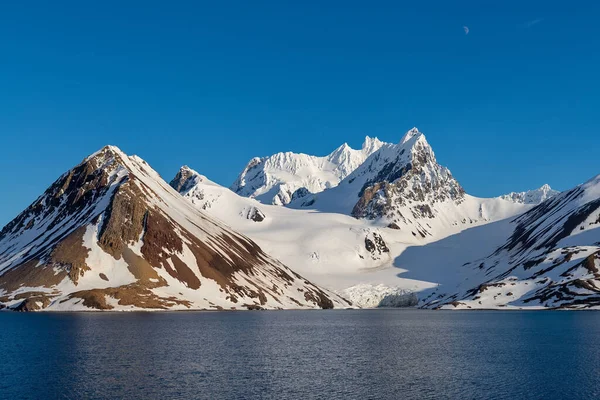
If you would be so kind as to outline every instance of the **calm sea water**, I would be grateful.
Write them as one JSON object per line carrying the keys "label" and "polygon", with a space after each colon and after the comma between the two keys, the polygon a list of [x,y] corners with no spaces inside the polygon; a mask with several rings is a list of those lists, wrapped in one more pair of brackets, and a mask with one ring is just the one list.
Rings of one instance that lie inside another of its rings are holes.
{"label": "calm sea water", "polygon": [[152,399],[401,399],[405,398],[510,399],[587,399],[600,397],[600,312],[456,312],[401,310],[349,310],[337,311],[130,313],[23,314],[0,312],[0,399],[104,399],[127,398]]}

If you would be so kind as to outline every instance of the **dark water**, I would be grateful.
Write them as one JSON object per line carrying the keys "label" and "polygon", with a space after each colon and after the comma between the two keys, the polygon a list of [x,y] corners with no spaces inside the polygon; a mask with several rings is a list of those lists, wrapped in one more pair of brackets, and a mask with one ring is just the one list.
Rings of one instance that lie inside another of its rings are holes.
{"label": "dark water", "polygon": [[407,398],[526,399],[600,398],[600,312],[447,312],[404,310],[358,310],[352,311],[229,312],[199,313],[118,313],[32,314],[0,313],[0,399],[61,398],[220,399],[256,398],[269,399],[397,399]]}

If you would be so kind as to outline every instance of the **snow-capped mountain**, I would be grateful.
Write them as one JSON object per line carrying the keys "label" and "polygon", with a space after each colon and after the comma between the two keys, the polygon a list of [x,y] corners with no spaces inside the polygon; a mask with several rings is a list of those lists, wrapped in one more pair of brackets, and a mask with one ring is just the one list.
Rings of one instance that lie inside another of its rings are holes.
{"label": "snow-capped mountain", "polygon": [[561,192],[552,189],[547,183],[541,187],[537,189],[523,192],[512,192],[508,194],[499,197],[505,200],[510,201],[517,203],[537,205],[550,198],[555,196]]}
{"label": "snow-capped mountain", "polygon": [[254,242],[199,211],[168,185],[145,161],[135,156],[129,157],[117,148],[108,146],[87,158],[80,164],[63,175],[40,197],[0,232],[0,305],[18,310],[159,309],[245,309],[268,308],[327,308],[349,305],[344,300],[315,286],[267,254]]}
{"label": "snow-capped mountain", "polygon": [[367,221],[362,221],[346,215],[336,214],[315,213],[309,210],[296,210],[285,207],[263,204],[254,199],[243,197],[211,181],[184,165],[171,182],[171,186],[179,190],[183,197],[200,210],[207,213],[246,235],[295,271],[331,289],[340,290],[364,280],[364,275],[360,272],[376,270],[383,265],[390,265],[392,260],[388,241],[410,243],[412,236],[407,237],[403,232],[377,227]]}
{"label": "snow-capped mountain", "polygon": [[400,229],[407,229],[415,236],[440,238],[474,225],[493,221],[515,215],[526,210],[523,204],[510,203],[499,199],[482,199],[467,195],[464,190],[447,168],[438,164],[435,155],[424,134],[413,128],[407,132],[398,144],[384,144],[349,175],[337,187],[291,202],[290,207],[349,214],[357,218],[377,220],[386,225]]}
{"label": "snow-capped mountain", "polygon": [[376,138],[366,137],[361,149],[357,150],[351,148],[345,143],[327,156],[320,157],[299,153],[286,152],[278,153],[269,157],[253,158],[230,188],[241,196],[255,198],[261,202],[266,204],[285,205],[294,199],[303,197],[311,193],[316,193],[336,185],[364,162],[367,158],[384,144]]}
{"label": "snow-capped mountain", "polygon": [[[463,230],[518,215],[532,207],[499,199],[481,199],[467,195],[445,167],[439,165],[423,134],[415,128],[406,133],[398,144],[384,144],[336,187],[295,200],[287,208],[260,203],[255,199],[242,197],[218,185],[186,167],[181,168],[171,185],[198,208],[207,212],[247,235],[265,249],[296,271],[323,286],[339,292],[359,306],[370,306],[378,302],[382,304],[407,304],[413,302],[411,292],[431,287],[436,281],[435,277],[419,277],[418,281],[398,277],[399,269],[393,265],[396,257],[411,246],[421,246],[457,233]],[[365,192],[377,193],[372,187],[390,187],[377,196],[390,197],[381,207]],[[362,205],[368,213],[356,214]],[[258,215],[257,221],[249,216]]]}
{"label": "snow-capped mountain", "polygon": [[[19,310],[158,309],[225,309],[345,307],[414,306],[433,308],[600,308],[600,176],[563,194],[544,186],[537,190],[487,199],[469,196],[446,167],[439,165],[425,136],[414,127],[396,145],[367,139],[361,156],[344,145],[326,158],[328,164],[312,163],[312,156],[288,154],[275,173],[265,172],[274,158],[259,160],[256,173],[247,171],[243,178],[256,183],[278,175],[279,182],[262,193],[269,196],[284,187],[290,201],[285,207],[259,202],[259,196],[246,197],[216,183],[184,165],[169,185],[139,157],[128,156],[115,147],[105,147],[62,176],[38,199],[0,232],[0,306]],[[340,182],[317,193],[310,193],[310,169],[317,178],[328,171]],[[259,192],[269,186],[257,186]]]}
{"label": "snow-capped mountain", "polygon": [[[499,242],[498,247],[488,255],[461,265],[454,265],[455,275],[463,278],[450,285],[441,285],[424,300],[424,305],[428,307],[475,308],[582,308],[600,307],[600,228],[600,175],[571,190],[558,194],[502,226],[488,226],[462,238],[470,248],[475,248],[483,241],[475,237],[490,239],[484,232],[507,230],[503,242]],[[451,259],[446,256],[446,263]]]}

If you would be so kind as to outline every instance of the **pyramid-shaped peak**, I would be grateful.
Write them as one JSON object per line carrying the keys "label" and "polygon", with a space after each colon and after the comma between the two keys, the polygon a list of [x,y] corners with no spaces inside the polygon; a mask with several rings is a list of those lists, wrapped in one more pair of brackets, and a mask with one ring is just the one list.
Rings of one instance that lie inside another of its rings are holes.
{"label": "pyramid-shaped peak", "polygon": [[347,152],[353,149],[347,144],[349,143],[345,142],[344,143],[334,150],[330,155],[330,157],[333,156],[338,155],[342,153]]}
{"label": "pyramid-shaped peak", "polygon": [[114,145],[107,145],[103,147],[102,150],[107,151],[109,151],[115,153],[123,153],[121,149],[118,147]]}
{"label": "pyramid-shaped peak", "polygon": [[[332,308],[335,304],[328,294],[299,276],[261,250],[257,244],[197,209],[183,197],[174,192],[155,171],[134,156],[128,157],[115,146],[106,146],[61,176],[35,201],[0,231],[0,307],[26,311],[48,308],[56,311],[93,309],[108,310],[152,309],[265,308],[293,307]],[[206,291],[206,284],[220,289]],[[244,282],[243,290],[239,290],[238,282]]]}
{"label": "pyramid-shaped peak", "polygon": [[206,184],[220,186],[210,180],[205,176],[199,173],[195,170],[184,164],[179,170],[176,175],[168,184],[177,191],[183,194],[191,189],[200,182]]}
{"label": "pyramid-shaped peak", "polygon": [[186,165],[184,165],[179,170],[177,175],[182,177],[186,179],[193,176],[201,176],[199,173],[190,167]]}
{"label": "pyramid-shaped peak", "polygon": [[128,157],[121,149],[116,146],[112,145],[106,145],[99,150],[93,153],[86,158],[83,162],[89,162],[87,161],[95,160],[100,163],[104,163],[117,157],[124,158]]}
{"label": "pyramid-shaped peak", "polygon": [[103,147],[100,150],[93,154],[106,153],[120,155],[125,155],[125,153],[118,147],[114,145],[107,145]]}
{"label": "pyramid-shaped peak", "polygon": [[180,191],[185,187],[191,185],[195,182],[195,177],[199,176],[199,174],[188,166],[184,164],[180,169],[174,178],[170,183],[170,186],[174,188],[175,190]]}
{"label": "pyramid-shaped peak", "polygon": [[413,128],[406,132],[406,133],[403,137],[400,142],[400,144],[403,144],[414,138],[415,137],[424,135],[415,127],[413,127]]}

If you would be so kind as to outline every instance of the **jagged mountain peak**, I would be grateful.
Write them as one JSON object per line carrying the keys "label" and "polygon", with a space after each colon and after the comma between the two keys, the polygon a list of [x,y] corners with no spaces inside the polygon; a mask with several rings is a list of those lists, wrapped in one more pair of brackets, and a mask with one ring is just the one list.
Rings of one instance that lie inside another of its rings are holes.
{"label": "jagged mountain peak", "polygon": [[348,143],[345,142],[326,157],[331,160],[341,156],[341,155],[350,153],[356,151],[349,146]]}
{"label": "jagged mountain peak", "polygon": [[411,128],[413,129],[408,130],[402,138],[400,142],[401,146],[402,145],[406,143],[412,139],[417,139],[422,136],[423,137],[425,136],[415,127]]}
{"label": "jagged mountain peak", "polygon": [[381,141],[376,137],[371,138],[370,136],[366,136],[362,145],[361,149],[365,152],[371,154],[380,148],[383,144],[383,142]]}
{"label": "jagged mountain peak", "polygon": [[[434,218],[434,204],[448,201],[461,202],[465,194],[464,190],[451,174],[448,169],[438,164],[433,151],[423,135],[416,127],[406,133],[399,144],[383,148],[365,162],[365,168],[361,167],[355,171],[356,177],[362,172],[362,185],[358,194],[359,198],[352,211],[353,216],[372,219],[384,217],[396,223],[423,217]],[[404,212],[399,210],[406,207]],[[405,214],[410,210],[410,215]]]}
{"label": "jagged mountain peak", "polygon": [[333,151],[335,152],[341,149],[344,150],[349,150],[347,149],[353,150],[349,145],[347,142],[344,142],[341,146],[337,147],[339,148]]}
{"label": "jagged mountain peak", "polygon": [[200,176],[198,173],[186,165],[183,165],[180,169],[174,178],[169,185],[179,192],[185,191],[186,189],[195,185]]}
{"label": "jagged mountain peak", "polygon": [[463,229],[467,226],[513,215],[521,209],[520,205],[511,206],[498,199],[478,199],[467,195],[462,187],[447,168],[438,163],[434,152],[422,132],[415,128],[407,132],[398,144],[384,144],[348,176],[336,187],[295,201],[290,206],[294,208],[307,208],[327,212],[349,214],[355,217],[373,220],[403,229],[409,229],[417,237],[425,237],[443,234]]}
{"label": "jagged mountain peak", "polygon": [[383,144],[380,140],[367,137],[361,149],[357,150],[344,143],[327,156],[321,157],[301,153],[285,152],[277,153],[271,156],[261,158],[255,157],[249,162],[230,189],[242,196],[254,198],[264,203],[280,205],[288,204],[292,199],[304,196],[311,193],[316,193],[335,186],[359,166],[374,152],[378,150]]}

